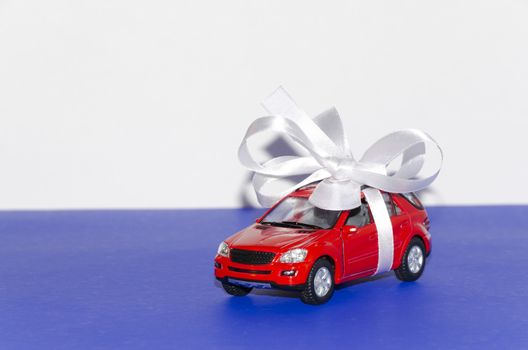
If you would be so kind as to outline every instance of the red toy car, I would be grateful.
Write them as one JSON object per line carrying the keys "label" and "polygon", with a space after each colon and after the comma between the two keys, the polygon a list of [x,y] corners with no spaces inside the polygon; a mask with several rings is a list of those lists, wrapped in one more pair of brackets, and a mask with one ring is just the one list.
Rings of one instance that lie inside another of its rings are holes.
{"label": "red toy car", "polygon": [[[302,301],[309,304],[321,304],[329,300],[333,294],[335,285],[375,274],[377,270],[378,258],[378,238],[377,231],[368,206],[364,198],[360,207],[352,210],[340,211],[325,210],[312,206],[308,199],[314,189],[315,185],[308,185],[288,195],[269,210],[251,226],[231,236],[220,244],[215,261],[215,276],[222,284],[227,293],[237,296],[247,295],[253,288],[280,288],[300,291]],[[414,281],[420,277],[425,267],[425,260],[431,249],[431,237],[429,233],[429,221],[426,211],[414,193],[392,194],[382,192],[393,225],[394,251],[392,269],[401,281]]]}

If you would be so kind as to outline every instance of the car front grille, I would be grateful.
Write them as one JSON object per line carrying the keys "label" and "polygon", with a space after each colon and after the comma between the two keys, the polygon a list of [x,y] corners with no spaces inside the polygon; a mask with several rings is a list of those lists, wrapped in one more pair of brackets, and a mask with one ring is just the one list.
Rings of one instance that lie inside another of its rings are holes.
{"label": "car front grille", "polygon": [[268,252],[247,250],[237,249],[231,249],[230,254],[231,261],[238,263],[244,264],[255,265],[263,265],[271,263],[274,257],[275,257],[275,253]]}

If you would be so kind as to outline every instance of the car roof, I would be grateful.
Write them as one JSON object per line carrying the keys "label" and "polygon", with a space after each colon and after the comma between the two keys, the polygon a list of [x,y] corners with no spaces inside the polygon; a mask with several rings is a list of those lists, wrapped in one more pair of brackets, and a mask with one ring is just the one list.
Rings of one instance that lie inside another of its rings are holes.
{"label": "car roof", "polygon": [[[314,182],[316,183],[311,183],[307,185],[303,186],[292,192],[289,196],[294,197],[308,197],[312,194],[316,187],[319,182]],[[364,196],[364,194],[362,191],[361,193],[361,197],[363,200]]]}

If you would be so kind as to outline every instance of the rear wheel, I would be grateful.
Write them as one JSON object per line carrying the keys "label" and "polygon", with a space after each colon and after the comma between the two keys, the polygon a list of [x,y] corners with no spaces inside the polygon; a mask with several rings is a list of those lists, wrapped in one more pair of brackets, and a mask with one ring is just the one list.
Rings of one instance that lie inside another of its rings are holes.
{"label": "rear wheel", "polygon": [[326,303],[332,296],[334,291],[334,268],[330,262],[326,258],[321,258],[315,262],[308,276],[305,288],[301,293],[301,300],[305,303],[315,305]]}
{"label": "rear wheel", "polygon": [[414,237],[410,242],[403,256],[401,264],[399,268],[395,270],[396,277],[403,281],[409,282],[417,280],[422,274],[425,267],[426,257],[425,251],[425,247],[421,239]]}
{"label": "rear wheel", "polygon": [[248,287],[239,286],[224,282],[222,282],[222,285],[225,291],[229,294],[235,296],[245,296],[249,293],[251,292],[252,288]]}

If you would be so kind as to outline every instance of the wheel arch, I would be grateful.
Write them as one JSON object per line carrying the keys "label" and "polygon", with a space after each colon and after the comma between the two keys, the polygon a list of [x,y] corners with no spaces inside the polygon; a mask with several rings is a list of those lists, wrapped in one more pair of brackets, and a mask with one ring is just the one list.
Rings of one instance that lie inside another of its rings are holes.
{"label": "wheel arch", "polygon": [[421,240],[424,245],[426,252],[425,251],[426,255],[430,250],[430,243],[422,232],[413,232],[415,233],[409,235],[400,248],[398,254],[395,258],[397,259],[394,263],[393,269],[396,269],[400,267],[402,260],[402,258],[409,244],[412,239],[417,238]]}
{"label": "wheel arch", "polygon": [[327,260],[332,266],[334,270],[334,283],[338,283],[343,272],[343,268],[338,256],[335,255],[330,252],[326,251],[327,252],[320,252],[315,259],[311,262],[311,266],[317,262],[318,260],[323,259]]}
{"label": "wheel arch", "polygon": [[334,268],[334,272],[336,268],[336,263],[334,258],[330,255],[329,254],[325,254],[316,259],[316,261],[320,259],[325,259],[329,261],[332,265]]}

